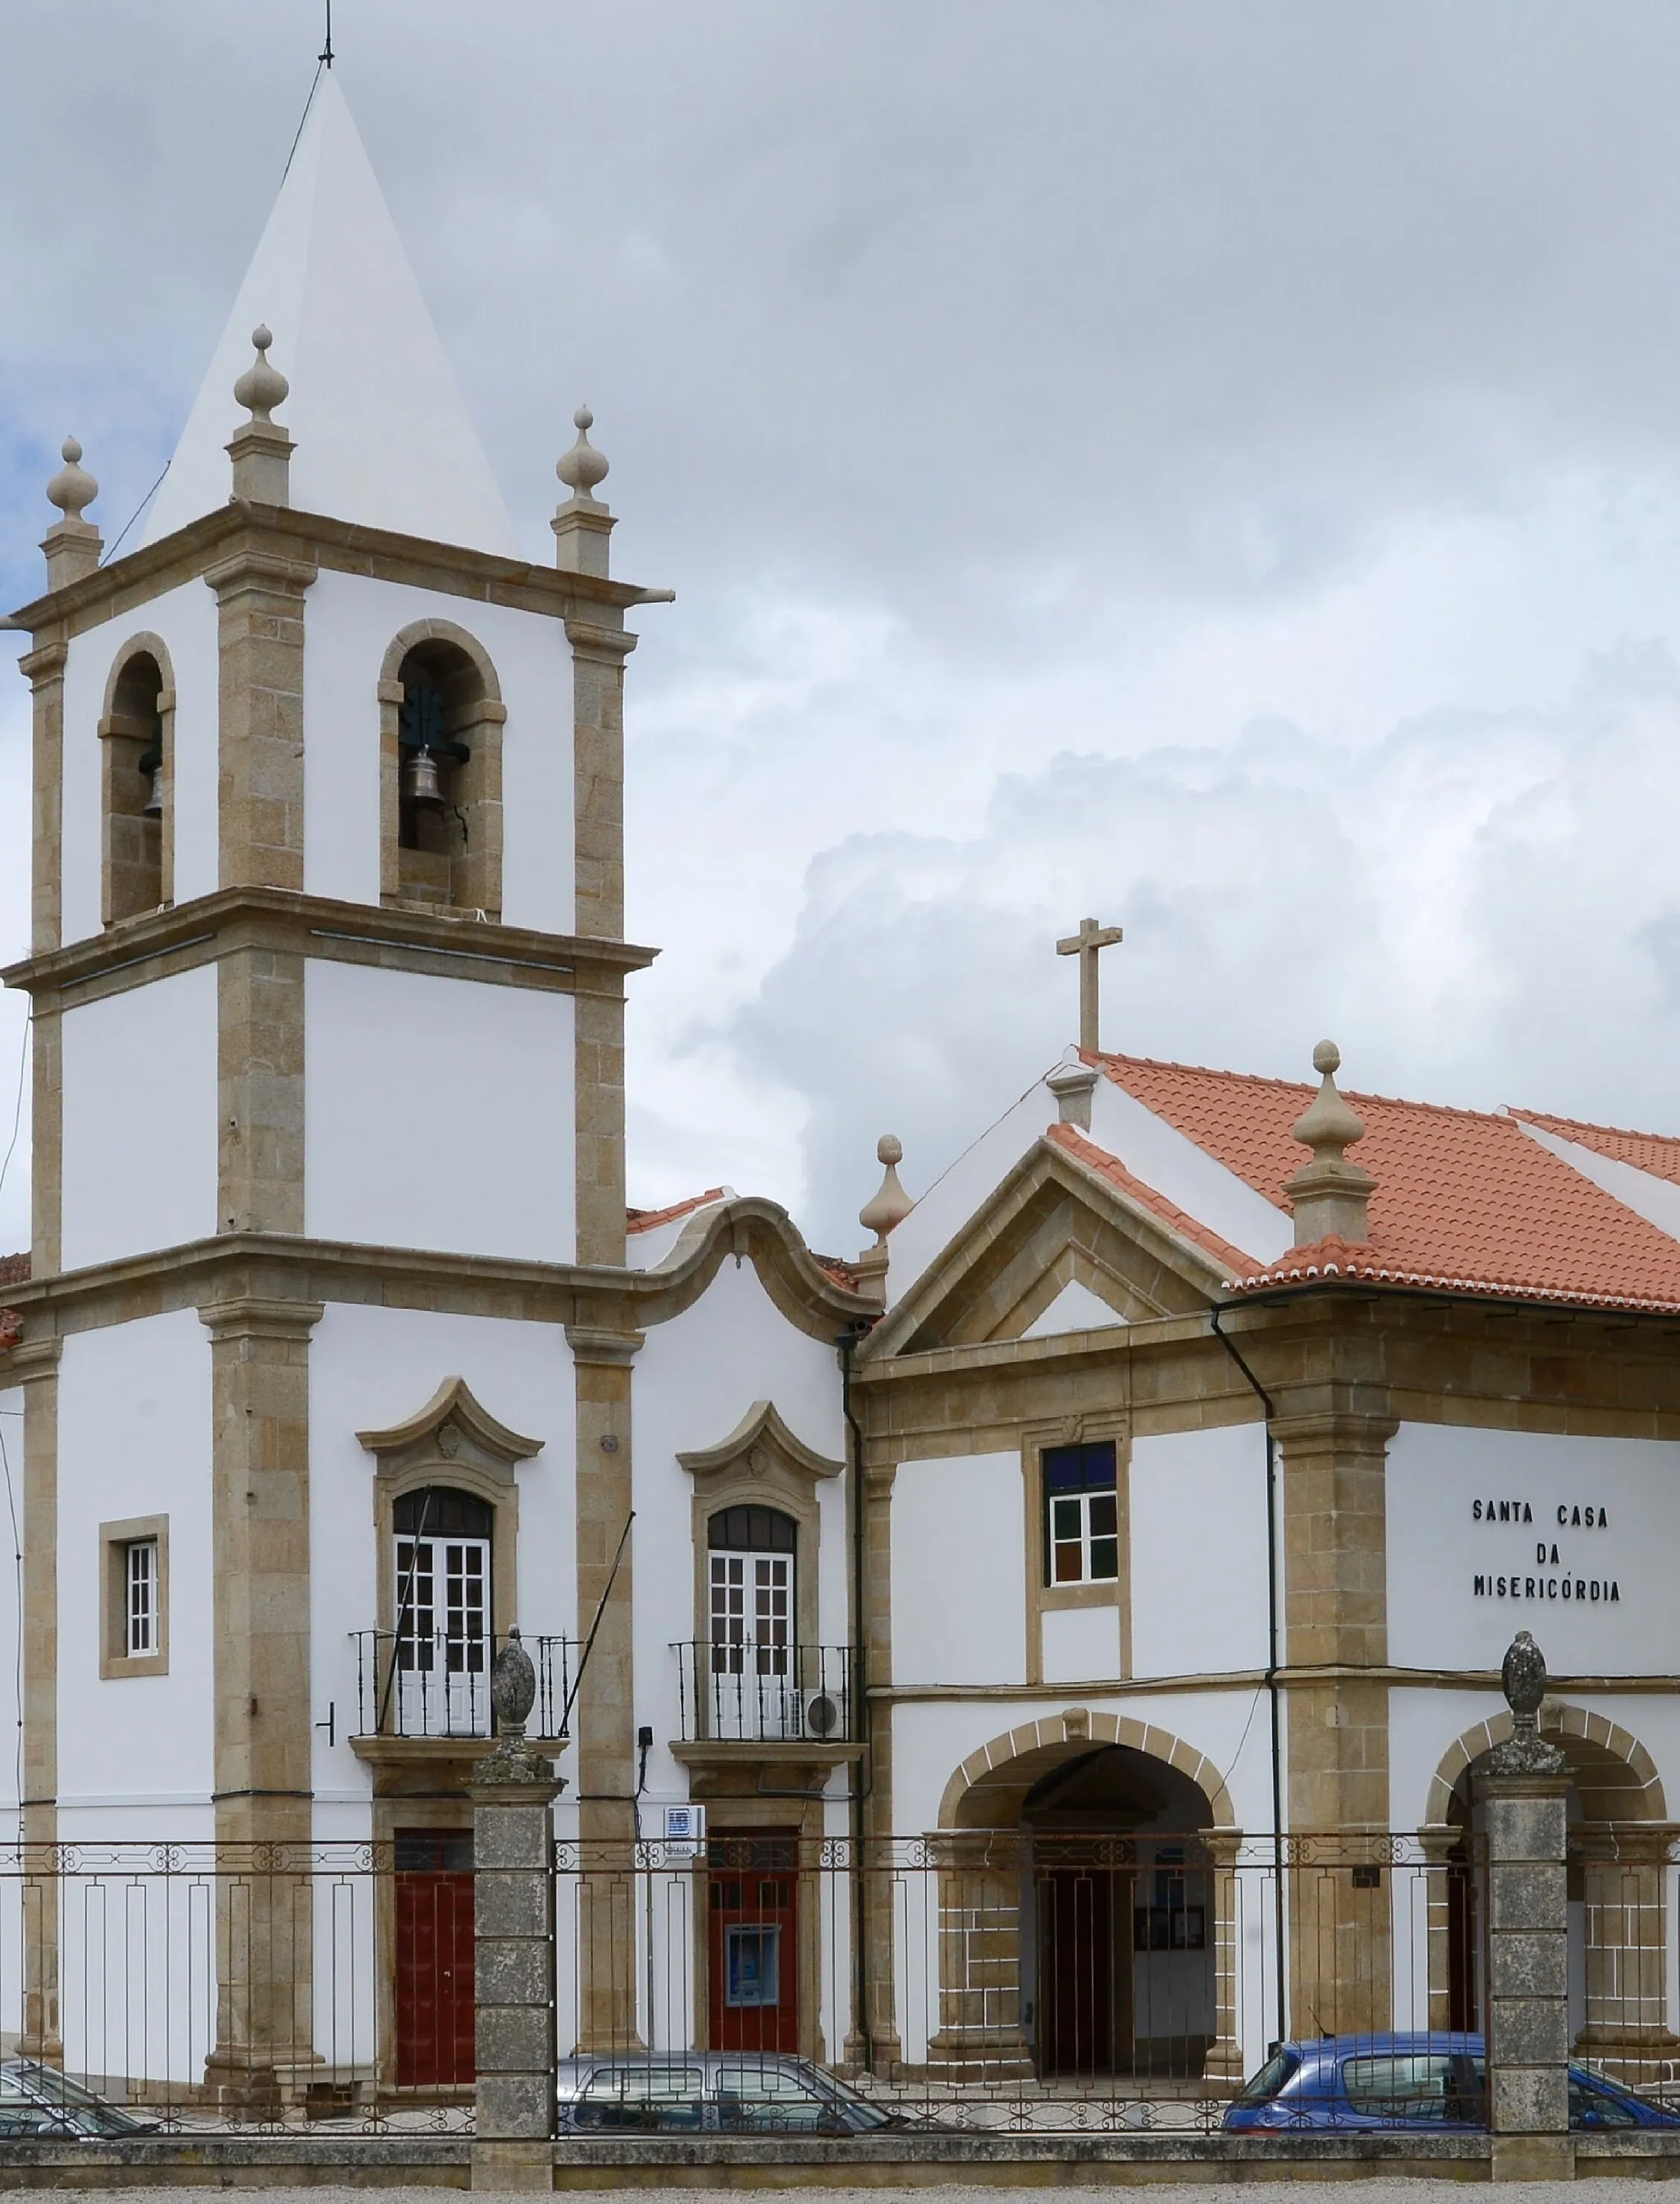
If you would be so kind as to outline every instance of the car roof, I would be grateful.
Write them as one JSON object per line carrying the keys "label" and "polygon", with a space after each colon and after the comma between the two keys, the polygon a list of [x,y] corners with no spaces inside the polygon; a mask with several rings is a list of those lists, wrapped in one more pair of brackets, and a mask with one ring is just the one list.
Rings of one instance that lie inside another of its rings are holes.
{"label": "car roof", "polygon": [[1297,2040],[1281,2047],[1303,2060],[1337,2059],[1350,2056],[1381,2056],[1410,2053],[1482,2055],[1484,2038],[1476,2032],[1437,2030],[1402,2032],[1373,2032]]}

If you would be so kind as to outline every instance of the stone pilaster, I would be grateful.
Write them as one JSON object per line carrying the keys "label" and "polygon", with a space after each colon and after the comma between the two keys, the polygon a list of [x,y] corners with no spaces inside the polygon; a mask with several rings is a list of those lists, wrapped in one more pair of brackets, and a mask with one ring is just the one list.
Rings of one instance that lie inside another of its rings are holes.
{"label": "stone pilaster", "polygon": [[[551,2191],[553,2185],[552,2141],[555,2130],[555,1936],[553,1800],[563,1786],[549,1761],[524,1744],[523,1715],[506,1722],[497,1748],[474,1764],[470,1792],[474,1806],[476,2046],[476,2103],[471,2178],[475,2189]],[[500,1717],[511,1681],[534,1686],[529,1660],[520,1649],[500,1657],[493,1690]]]}
{"label": "stone pilaster", "polygon": [[847,2063],[868,2065],[875,2075],[890,2078],[902,2067],[902,2040],[896,2025],[894,1844],[895,1825],[893,1701],[867,1699],[869,1688],[892,1683],[891,1598],[891,1504],[896,1464],[866,1455],[863,1479],[865,1612],[857,1621],[861,1701],[868,1742],[868,1792],[865,1808],[863,1857],[853,1878],[856,1916],[854,1931],[861,1945],[864,2010],[846,2047]]}
{"label": "stone pilaster", "polygon": [[62,1341],[54,1336],[21,1342],[9,1354],[7,1376],[23,1388],[23,1776],[21,1829],[25,1846],[22,1920],[23,2026],[18,2046],[21,2054],[62,2065],[62,2049],[59,2003],[60,1961],[57,1883],[52,1865],[57,1834],[57,1534],[58,1377]]}
{"label": "stone pilaster", "polygon": [[204,578],[216,596],[219,611],[219,886],[262,886],[302,891],[304,885],[304,593],[317,576],[315,566],[247,550],[211,569]]}
{"label": "stone pilaster", "polygon": [[[636,640],[605,607],[595,619],[569,619],[565,625],[573,655],[575,931],[581,936],[617,940],[624,924],[623,725],[624,663]],[[575,996],[575,1123],[577,1262],[621,1265],[624,1257],[624,1101],[623,987],[618,981]]]}
{"label": "stone pilaster", "polygon": [[571,1325],[566,1330],[576,1363],[577,1614],[581,1638],[600,1619],[571,1717],[577,1756],[582,1867],[577,1887],[578,2049],[618,2048],[638,2045],[634,1952],[636,1733],[632,1626],[633,1540],[627,1540],[612,1574],[633,1503],[631,1440],[632,1364],[644,1336]]}
{"label": "stone pilaster", "polygon": [[574,1041],[576,1261],[581,1265],[623,1265],[626,1245],[626,1205],[624,1052],[624,1006],[622,979],[605,973],[596,986],[580,985],[573,997]]}
{"label": "stone pilaster", "polygon": [[[1565,1858],[1568,1778],[1554,1750],[1542,1746],[1526,1769],[1509,1745],[1496,1748],[1478,1785],[1484,1810],[1488,1864],[1488,2106],[1495,2178],[1569,2177],[1574,2169],[1568,2128],[1568,1947]],[[1558,1763],[1553,1773],[1541,1756]]]}
{"label": "stone pilaster", "polygon": [[32,1101],[32,1277],[38,1281],[56,1273],[62,1266],[62,1008],[58,991],[36,994],[32,1007],[31,1055]]}
{"label": "stone pilaster", "polygon": [[55,639],[22,655],[19,668],[31,684],[33,703],[33,953],[40,956],[62,945],[62,838],[64,678],[68,654],[67,643]]}
{"label": "stone pilaster", "polygon": [[215,1824],[218,1849],[218,2039],[206,2063],[206,2078],[225,2103],[257,2107],[276,2100],[279,2070],[308,2063],[312,2054],[312,1941],[309,1861],[312,1800],[310,1626],[308,1340],[322,1306],[247,1296],[200,1308],[211,1337],[213,1437],[212,1464],[215,1652]]}
{"label": "stone pilaster", "polygon": [[218,1069],[218,1229],[301,1235],[305,1230],[305,957],[245,938],[237,922],[228,929],[228,947],[217,962]]}

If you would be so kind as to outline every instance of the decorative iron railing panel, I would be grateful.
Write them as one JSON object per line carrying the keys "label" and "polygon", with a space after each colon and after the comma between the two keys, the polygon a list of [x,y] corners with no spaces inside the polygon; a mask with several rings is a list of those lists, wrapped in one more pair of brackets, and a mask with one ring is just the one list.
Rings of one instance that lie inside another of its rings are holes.
{"label": "decorative iron railing panel", "polygon": [[[487,1739],[495,1731],[488,1685],[495,1657],[506,1638],[473,1638],[441,1630],[423,1633],[371,1630],[352,1633],[356,1648],[358,1692],[356,1736]],[[577,1656],[576,1642],[561,1637],[544,1635],[520,1638],[537,1672],[537,1697],[529,1727],[533,1737],[560,1738]]]}
{"label": "decorative iron railing panel", "polygon": [[678,1660],[682,1739],[837,1744],[853,1740],[853,1651],[849,1646],[798,1645],[718,1641],[682,1642],[671,1647]]}

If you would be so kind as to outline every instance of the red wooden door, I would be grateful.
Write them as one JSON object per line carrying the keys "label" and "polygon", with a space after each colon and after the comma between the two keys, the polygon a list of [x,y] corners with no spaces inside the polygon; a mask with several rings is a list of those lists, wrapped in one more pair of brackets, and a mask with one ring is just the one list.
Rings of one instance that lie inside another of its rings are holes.
{"label": "red wooden door", "polygon": [[397,1831],[395,1836],[395,1988],[397,2081],[399,2087],[470,2083],[475,2078],[474,1884],[470,1831]]}
{"label": "red wooden door", "polygon": [[710,2045],[713,2049],[796,2053],[799,2049],[797,1938],[797,1839],[790,1833],[744,1834],[713,1839],[709,1849]]}

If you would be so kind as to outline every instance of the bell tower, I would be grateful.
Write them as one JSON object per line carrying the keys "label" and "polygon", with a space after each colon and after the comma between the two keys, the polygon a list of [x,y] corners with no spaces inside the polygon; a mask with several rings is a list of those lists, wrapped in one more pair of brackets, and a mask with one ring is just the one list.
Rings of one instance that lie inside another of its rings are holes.
{"label": "bell tower", "polygon": [[[615,1415],[636,1342],[606,1341],[575,1385],[554,1332],[624,1260],[624,985],[654,954],[623,940],[622,710],[629,609],[659,596],[611,578],[605,460],[577,412],[549,566],[524,559],[332,72],[322,75],[281,191],[137,548],[102,564],[94,482],[73,441],[51,485],[44,592],[12,621],[31,631],[35,815],[33,951],[3,978],[31,995],[34,1025],[33,1278],[19,1299],[26,1329],[26,1809],[32,1839],[119,1831],[107,1812],[132,1751],[131,1797],[169,1798],[169,1834],[234,1842],[318,1837],[322,1785],[343,1799],[357,1764],[316,1731],[349,1629],[374,1609],[324,1612],[320,1572],[372,1536],[356,1426],[401,1420],[358,1405],[382,1369],[420,1399],[470,1360],[512,1371],[506,1333],[544,1365],[565,1361],[568,1425],[541,1433],[557,1514],[549,1573],[564,1587],[590,1543],[569,1520],[579,1432]],[[110,1639],[109,1574],[136,1520],[168,1525],[168,1648],[139,1663]],[[279,2010],[308,1985],[265,1981],[228,2000],[212,2077],[237,2095],[299,2015]],[[33,2039],[54,2041],[51,1985],[41,1981]],[[326,1395],[342,1405],[328,1443],[319,1429]],[[575,1584],[549,1623],[575,1628]]]}

